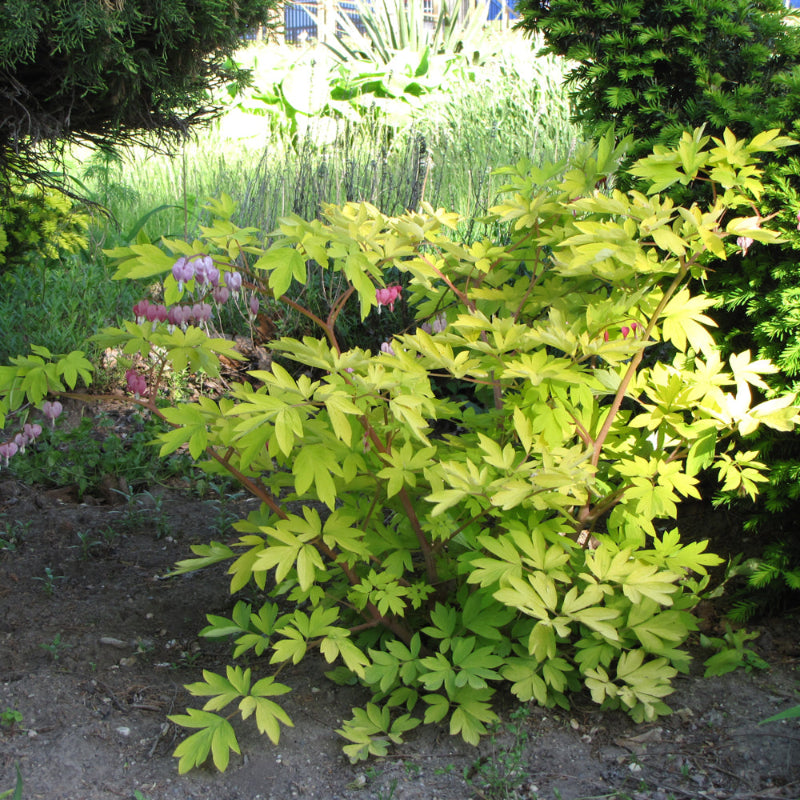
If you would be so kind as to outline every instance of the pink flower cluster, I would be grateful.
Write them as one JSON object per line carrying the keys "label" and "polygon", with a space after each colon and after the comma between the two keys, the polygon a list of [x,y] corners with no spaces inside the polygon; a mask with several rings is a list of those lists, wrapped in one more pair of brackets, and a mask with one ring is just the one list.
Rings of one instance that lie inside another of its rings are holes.
{"label": "pink flower cluster", "polygon": [[[0,444],[0,458],[4,459],[5,465],[8,466],[11,457],[18,453],[24,454],[26,447],[34,442],[42,433],[42,426],[37,423],[25,423],[22,432],[17,434],[9,441]],[[55,418],[62,412],[62,405],[57,401],[51,403],[47,400],[42,407],[43,414],[54,422]]]}
{"label": "pink flower cluster", "polygon": [[182,290],[187,283],[193,279],[202,296],[209,290],[220,290],[219,294],[225,298],[218,302],[225,302],[231,293],[235,294],[242,288],[242,275],[235,271],[225,273],[224,279],[210,256],[204,255],[191,259],[180,257],[173,266],[172,274],[178,284],[178,288]]}
{"label": "pink flower cluster", "polygon": [[126,383],[128,389],[137,399],[146,395],[147,393],[147,382],[144,376],[136,371],[135,369],[131,368],[126,371]]}
{"label": "pink flower cluster", "polygon": [[15,435],[13,439],[0,445],[0,457],[4,458],[6,466],[8,465],[10,458],[18,452],[24,454],[26,446],[34,442],[42,432],[42,428],[39,424],[33,423],[26,423],[23,427],[23,432]]}
{"label": "pink flower cluster", "polygon": [[198,302],[168,307],[163,304],[155,304],[146,299],[141,300],[132,307],[138,325],[148,320],[154,327],[159,323],[168,323],[171,330],[178,326],[184,330],[191,324],[203,324],[210,320],[212,313],[212,306],[203,299],[207,297],[217,305],[223,305],[234,295],[238,294],[242,287],[242,275],[236,271],[221,273],[210,256],[206,255],[190,259],[181,256],[172,266],[172,273],[181,292],[189,281],[194,280],[194,289],[199,297]]}
{"label": "pink flower cluster", "polygon": [[189,305],[180,305],[168,307],[162,304],[151,304],[146,298],[133,305],[133,311],[138,325],[146,321],[150,321],[155,325],[160,322],[166,322],[172,327],[180,327],[185,330],[188,325],[194,322],[199,323],[207,322],[211,318],[212,308],[210,304],[204,302],[200,302]]}
{"label": "pink flower cluster", "polygon": [[398,284],[376,289],[376,296],[378,307],[379,314],[382,306],[388,306],[391,312],[394,310],[394,305],[402,292],[402,287]]}

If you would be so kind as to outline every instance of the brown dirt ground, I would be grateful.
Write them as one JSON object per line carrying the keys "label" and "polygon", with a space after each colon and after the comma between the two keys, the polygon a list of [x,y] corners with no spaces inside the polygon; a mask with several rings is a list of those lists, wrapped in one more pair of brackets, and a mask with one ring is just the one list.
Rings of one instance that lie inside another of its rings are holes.
{"label": "brown dirt ground", "polygon": [[[208,613],[227,613],[232,606],[223,569],[163,579],[176,561],[189,555],[189,544],[219,538],[218,507],[177,486],[138,496],[138,505],[114,505],[89,498],[80,503],[66,491],[46,490],[0,480],[0,533],[25,529],[13,546],[0,550],[0,712],[18,711],[22,721],[0,727],[0,794],[14,787],[19,767],[25,800],[257,800],[299,798],[326,800],[458,800],[490,798],[683,800],[693,798],[796,800],[800,797],[800,722],[793,720],[759,726],[758,721],[798,702],[800,655],[797,614],[765,622],[755,647],[771,668],[703,679],[700,652],[693,675],[678,677],[670,703],[676,714],[638,727],[620,713],[601,713],[588,697],[578,696],[570,713],[530,707],[518,723],[517,739],[508,729],[474,749],[435,726],[416,730],[387,758],[351,766],[335,730],[366,697],[362,689],[337,687],[324,677],[325,664],[307,660],[280,677],[295,690],[280,700],[294,722],[276,747],[247,724],[239,725],[241,750],[223,776],[206,768],[179,777],[172,752],[184,733],[166,719],[169,713],[182,713],[191,700],[182,684],[199,679],[201,669],[223,670],[228,648],[197,637]],[[501,715],[508,724],[516,706],[508,701]],[[247,502],[239,498],[237,511],[246,514]]]}

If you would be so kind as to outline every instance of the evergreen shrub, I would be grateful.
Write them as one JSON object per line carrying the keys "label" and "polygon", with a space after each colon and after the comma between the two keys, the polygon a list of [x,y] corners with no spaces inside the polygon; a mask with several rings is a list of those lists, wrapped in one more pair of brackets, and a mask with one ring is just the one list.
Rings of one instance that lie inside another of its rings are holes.
{"label": "evergreen shrub", "polygon": [[228,58],[240,44],[244,34],[255,27],[269,25],[269,12],[277,4],[271,0],[239,0],[233,4],[216,0],[172,0],[156,3],[145,0],[125,0],[121,2],[86,2],[82,0],[5,0],[0,7],[0,90],[4,112],[0,121],[0,180],[11,174],[23,175],[40,174],[42,145],[54,156],[66,140],[82,139],[112,145],[150,131],[164,136],[184,133],[189,125],[209,116],[214,105],[210,92],[230,82],[242,84],[248,75],[235,67]]}

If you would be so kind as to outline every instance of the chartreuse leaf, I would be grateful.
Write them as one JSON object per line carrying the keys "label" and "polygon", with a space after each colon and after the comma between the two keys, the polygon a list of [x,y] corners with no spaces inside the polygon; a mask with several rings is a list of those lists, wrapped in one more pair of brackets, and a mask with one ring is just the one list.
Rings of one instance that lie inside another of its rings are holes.
{"label": "chartreuse leaf", "polygon": [[467,743],[477,746],[481,737],[487,733],[486,725],[497,721],[498,717],[491,707],[490,700],[494,692],[489,687],[480,689],[468,686],[460,690],[453,700],[455,706],[450,721],[450,735],[460,734]]}
{"label": "chartreuse leaf", "polygon": [[235,555],[233,551],[229,546],[213,541],[209,544],[205,545],[191,545],[191,550],[198,556],[197,558],[185,559],[177,562],[174,569],[167,574],[172,575],[179,575],[198,570],[231,558]]}
{"label": "chartreuse leaf", "polygon": [[266,526],[261,529],[268,537],[269,546],[259,551],[253,563],[253,569],[260,570],[275,569],[275,581],[280,582],[294,569],[300,588],[306,591],[314,584],[318,571],[324,571],[325,565],[314,541],[320,537],[322,525],[319,516],[315,509],[307,507],[304,510],[305,520],[292,514],[283,520],[279,520],[274,526]]}
{"label": "chartreuse leaf", "polygon": [[267,677],[260,680],[251,687],[249,696],[243,697],[239,707],[242,719],[246,719],[254,713],[258,729],[261,734],[266,733],[272,742],[277,745],[280,737],[280,723],[292,727],[293,723],[284,710],[276,703],[266,698],[284,694],[290,691],[289,687],[275,681],[273,677]]}
{"label": "chartreuse leaf", "polygon": [[176,748],[175,755],[180,758],[179,769],[182,773],[195,766],[201,765],[211,752],[215,766],[222,772],[227,768],[230,751],[240,752],[233,728],[227,720],[211,712],[220,710],[241,697],[239,710],[244,720],[255,712],[259,732],[267,734],[274,743],[279,743],[279,722],[291,726],[292,722],[283,710],[275,703],[265,698],[289,692],[289,687],[275,682],[272,677],[264,678],[251,687],[251,670],[228,666],[225,677],[209,671],[203,670],[204,681],[187,685],[187,691],[196,696],[209,697],[202,711],[188,708],[188,716],[172,715],[171,720],[186,727],[203,729],[188,738]]}
{"label": "chartreuse leaf", "polygon": [[683,289],[674,296],[667,305],[664,311],[663,332],[664,339],[670,341],[680,352],[686,352],[687,342],[698,352],[707,353],[715,347],[714,339],[707,329],[717,324],[710,318],[701,312],[714,305],[714,300],[700,296],[692,297],[688,289]]}
{"label": "chartreuse leaf", "polygon": [[62,357],[57,363],[57,373],[63,377],[66,384],[69,388],[75,388],[79,375],[86,387],[91,384],[94,368],[91,362],[86,359],[83,352],[79,351],[72,351],[67,355]]}
{"label": "chartreuse leaf", "polygon": [[705,540],[681,544],[678,528],[664,532],[660,538],[656,535],[652,537],[653,550],[639,550],[638,557],[643,560],[662,566],[674,573],[684,570],[688,572],[695,572],[703,575],[707,574],[707,568],[717,566],[722,563],[722,559],[715,554],[705,552],[709,542]]}
{"label": "chartreuse leaf", "polygon": [[466,629],[476,634],[484,640],[500,641],[503,637],[503,630],[514,618],[515,614],[514,610],[494,601],[490,596],[480,592],[471,593],[461,611],[462,623]]}
{"label": "chartreuse leaf", "polygon": [[194,459],[199,459],[207,445],[208,441],[207,421],[199,405],[195,404],[183,404],[179,406],[164,409],[163,413],[169,422],[177,427],[173,430],[160,434],[158,438],[163,443],[159,453],[161,457],[173,452],[188,442],[190,453]]}
{"label": "chartreuse leaf", "polygon": [[334,476],[341,477],[343,472],[334,452],[327,446],[323,444],[306,444],[300,449],[292,465],[292,472],[295,477],[295,490],[298,494],[302,495],[313,485],[318,498],[332,510],[335,506],[336,496],[336,487]]}
{"label": "chartreuse leaf", "polygon": [[402,744],[404,734],[420,724],[420,720],[407,714],[402,715],[392,720],[390,709],[385,706],[381,708],[369,702],[364,709],[358,708],[353,709],[353,717],[345,722],[336,732],[351,743],[345,746],[343,750],[353,764],[366,759],[371,755],[380,757],[387,755],[390,744]]}
{"label": "chartreuse leaf", "polygon": [[547,685],[540,674],[541,664],[539,658],[524,658],[516,657],[507,660],[501,671],[503,678],[511,683],[510,691],[522,702],[528,702],[534,699],[539,705],[550,706],[550,699]]}
{"label": "chartreuse leaf", "polygon": [[206,615],[210,624],[199,632],[202,637],[215,639],[236,636],[235,642],[234,659],[251,649],[258,657],[269,647],[272,635],[277,628],[278,614],[277,604],[271,603],[264,603],[258,613],[253,613],[251,606],[243,601],[239,601],[234,608],[230,619],[215,615]]}
{"label": "chartreuse leaf", "polygon": [[687,613],[674,610],[661,611],[657,603],[649,599],[645,599],[638,603],[632,604],[628,615],[627,626],[635,635],[647,652],[659,654],[675,645],[684,642],[690,631],[696,629],[696,624],[691,616]]}
{"label": "chartreuse leaf", "polygon": [[293,278],[302,284],[306,283],[307,275],[306,263],[301,253],[295,248],[276,245],[265,252],[254,264],[255,269],[262,269],[269,272],[268,284],[275,297],[279,298],[286,293],[291,285]]}
{"label": "chartreuse leaf", "polygon": [[555,582],[548,576],[542,573],[530,573],[526,576],[518,578],[511,575],[507,580],[508,585],[496,591],[493,596],[498,601],[510,607],[518,609],[524,613],[539,619],[550,619],[550,612],[555,612],[557,605],[557,592]]}
{"label": "chartreuse leaf", "polygon": [[113,258],[118,258],[126,255],[130,256],[117,265],[117,270],[113,276],[113,280],[150,278],[170,271],[175,261],[174,257],[166,253],[157,246],[150,244],[136,244],[126,248],[119,248],[104,252]]}
{"label": "chartreuse leaf", "polygon": [[186,715],[170,715],[169,719],[176,724],[190,729],[199,728],[198,732],[189,736],[175,748],[174,754],[179,760],[179,773],[184,774],[192,768],[201,766],[212,754],[214,764],[218,770],[223,771],[227,768],[231,751],[241,753],[232,725],[224,717],[205,711],[189,708]]}
{"label": "chartreuse leaf", "polygon": [[503,659],[495,654],[490,646],[476,647],[476,637],[456,638],[452,643],[452,658],[456,671],[454,685],[458,688],[469,686],[475,689],[482,689],[488,686],[487,682],[499,679],[499,674],[495,669],[503,664]]}
{"label": "chartreuse leaf", "polygon": [[371,662],[350,637],[350,633],[346,628],[335,627],[330,629],[328,633],[320,643],[320,651],[328,663],[332,663],[337,657],[341,658],[347,668],[361,678],[365,678],[365,669]]}
{"label": "chartreuse leaf", "polygon": [[433,638],[440,640],[439,649],[441,653],[447,653],[450,647],[451,640],[455,636],[458,625],[458,612],[451,606],[446,606],[437,602],[430,614],[430,618],[433,624],[422,629],[422,633]]}
{"label": "chartreuse leaf", "polygon": [[621,654],[618,661],[617,670],[617,677],[626,684],[619,691],[620,702],[629,709],[634,719],[640,722],[646,720],[650,721],[660,714],[669,713],[669,709],[660,699],[672,692],[670,681],[678,672],[663,658],[658,658],[645,662],[645,652],[639,648]]}
{"label": "chartreuse leaf", "polygon": [[405,442],[401,448],[394,448],[383,457],[389,465],[377,473],[377,477],[387,481],[387,497],[395,496],[404,486],[416,487],[418,475],[422,474],[423,469],[432,463],[436,452],[436,447],[427,447],[415,449],[410,442]]}
{"label": "chartreuse leaf", "polygon": [[327,646],[327,653],[335,651],[344,658],[345,652],[354,665],[360,663],[353,651],[346,647],[340,647],[344,634],[332,626],[339,616],[337,607],[328,608],[316,607],[310,616],[298,609],[277,632],[284,638],[273,643],[273,655],[270,663],[277,663],[291,659],[294,664],[298,663],[306,653],[309,641],[333,636]]}

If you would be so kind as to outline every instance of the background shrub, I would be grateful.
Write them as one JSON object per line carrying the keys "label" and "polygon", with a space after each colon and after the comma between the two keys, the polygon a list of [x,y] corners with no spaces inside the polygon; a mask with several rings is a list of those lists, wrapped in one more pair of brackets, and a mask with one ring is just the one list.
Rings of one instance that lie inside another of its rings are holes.
{"label": "background shrub", "polygon": [[[545,51],[566,57],[571,66],[568,76],[576,118],[592,136],[613,129],[618,135],[635,134],[631,158],[655,145],[673,143],[682,130],[700,125],[719,136],[726,128],[745,136],[776,128],[800,137],[800,27],[780,0],[671,0],[655,3],[638,0],[520,0],[523,28],[545,35]],[[772,159],[765,169],[763,196],[753,206],[753,213],[772,220],[786,242],[772,249],[731,247],[726,261],[717,261],[704,279],[704,288],[717,302],[713,315],[721,330],[720,344],[727,353],[746,348],[777,363],[781,371],[770,377],[767,394],[800,389],[800,235],[797,230],[800,207],[800,162],[791,148]],[[747,518],[746,529],[760,531],[766,543],[777,536],[799,558],[796,520],[800,493],[800,445],[795,434],[759,434],[743,443],[744,448],[756,448],[771,467],[771,482],[757,508],[744,506],[728,493],[719,498],[726,503],[736,502]],[[708,198],[707,188],[701,184],[671,187],[670,194],[681,200]]]}

